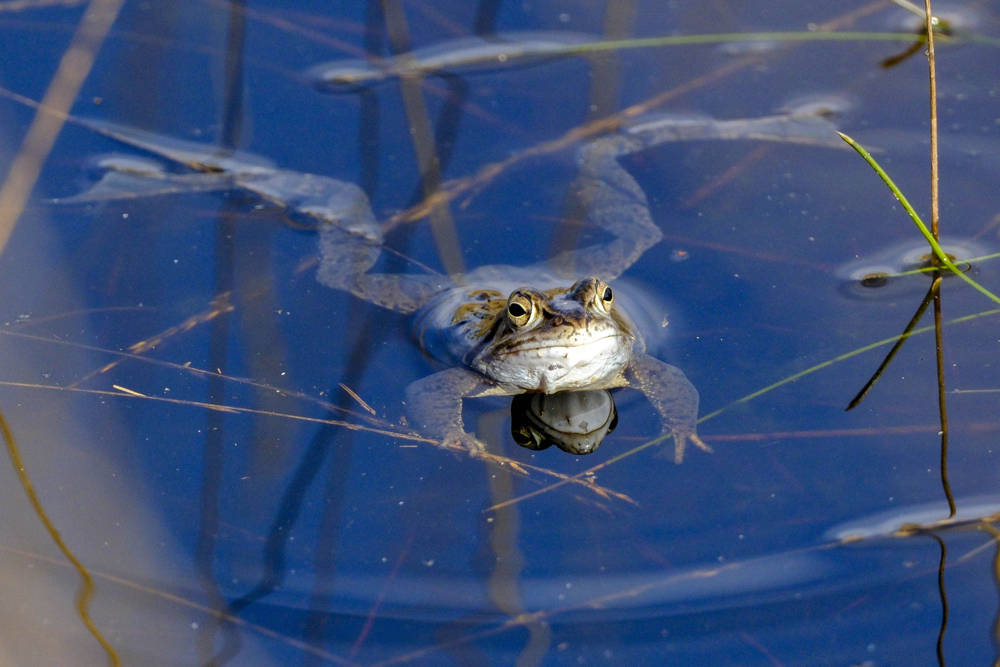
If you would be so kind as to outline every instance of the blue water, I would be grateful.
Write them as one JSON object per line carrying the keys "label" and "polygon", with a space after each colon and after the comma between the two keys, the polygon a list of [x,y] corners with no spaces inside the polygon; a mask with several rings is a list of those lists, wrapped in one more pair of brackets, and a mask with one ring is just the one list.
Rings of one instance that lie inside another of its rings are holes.
{"label": "blue water", "polygon": [[[2,664],[105,664],[109,659],[76,607],[81,578],[41,521],[39,508],[95,583],[87,608],[96,631],[126,664],[594,664],[934,664],[980,664],[997,659],[996,511],[996,318],[991,301],[953,277],[943,281],[943,332],[949,430],[948,480],[964,525],[893,536],[902,525],[944,519],[933,332],[912,336],[858,409],[843,411],[890,347],[837,358],[902,332],[930,282],[921,274],[894,279],[884,289],[848,284],[851,267],[894,267],[918,235],[899,205],[857,154],[848,149],[743,141],[699,141],[651,148],[622,161],[649,196],[653,218],[666,237],[625,274],[666,305],[671,325],[657,356],[682,368],[701,394],[701,435],[715,453],[691,449],[680,467],[651,447],[627,454],[659,433],[656,415],[638,392],[618,390],[619,428],[587,457],[519,448],[510,438],[508,398],[466,400],[465,423],[507,463],[488,463],[410,438],[402,420],[405,385],[438,369],[409,338],[408,320],[316,282],[317,234],[301,217],[243,191],[188,193],[77,205],[50,203],[92,186],[96,154],[145,154],[69,122],[62,130],[2,251],[0,408],[25,469],[0,465],[0,565],[5,614],[0,636]],[[190,3],[125,3],[76,96],[72,115],[143,128],[176,139],[236,145],[287,169],[359,184],[383,223],[422,199],[420,169],[398,79],[339,94],[318,93],[302,73],[321,62],[391,51],[385,15],[360,3]],[[890,69],[879,65],[909,43],[862,41],[648,48],[429,76],[420,84],[444,181],[459,179],[670,89],[678,91],[656,110],[728,118],[760,117],[818,95],[842,108],[832,122],[870,147],[922,213],[928,212],[927,67],[921,51]],[[417,48],[489,28],[638,36],[807,29],[840,18],[849,30],[900,30],[900,8],[841,2],[834,13],[802,3],[620,4],[618,16],[598,4],[406,2],[401,37]],[[947,237],[995,253],[1000,134],[995,103],[999,54],[994,39],[937,44],[941,140],[941,223]],[[574,143],[517,161],[448,206],[465,266],[537,262],[558,250],[608,238],[570,221]],[[82,17],[82,6],[0,10],[0,86],[40,101]],[[446,271],[458,262],[436,243],[425,218],[390,231],[384,271]],[[5,98],[0,103],[0,171],[6,174],[36,112]],[[997,17],[986,3],[972,3],[956,22],[979,37],[1000,35]],[[969,276],[1000,292],[1000,272],[988,259],[973,263]],[[746,401],[740,399],[832,359],[833,363]],[[38,509],[27,501],[26,480],[38,496]],[[560,474],[588,481],[556,486]]]}

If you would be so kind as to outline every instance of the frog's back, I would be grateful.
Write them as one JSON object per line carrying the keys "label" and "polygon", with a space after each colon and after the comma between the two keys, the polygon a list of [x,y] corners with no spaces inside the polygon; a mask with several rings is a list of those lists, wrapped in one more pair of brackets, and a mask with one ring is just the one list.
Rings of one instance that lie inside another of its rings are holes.
{"label": "frog's back", "polygon": [[506,282],[475,281],[471,283],[454,286],[444,290],[423,306],[417,314],[413,326],[413,332],[423,350],[439,361],[450,365],[467,364],[471,354],[489,339],[505,310],[509,292],[523,285]]}

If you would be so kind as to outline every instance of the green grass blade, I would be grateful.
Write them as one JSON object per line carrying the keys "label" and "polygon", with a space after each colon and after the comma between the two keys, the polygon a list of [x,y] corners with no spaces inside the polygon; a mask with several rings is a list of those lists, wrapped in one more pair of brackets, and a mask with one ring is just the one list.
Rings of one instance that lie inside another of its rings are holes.
{"label": "green grass blade", "polygon": [[930,246],[934,254],[941,264],[994,302],[1000,304],[1000,298],[971,278],[952,262],[915,210],[898,187],[867,150],[852,138],[842,132],[838,132],[839,136],[847,143],[858,152],[889,188],[895,197],[899,201]]}

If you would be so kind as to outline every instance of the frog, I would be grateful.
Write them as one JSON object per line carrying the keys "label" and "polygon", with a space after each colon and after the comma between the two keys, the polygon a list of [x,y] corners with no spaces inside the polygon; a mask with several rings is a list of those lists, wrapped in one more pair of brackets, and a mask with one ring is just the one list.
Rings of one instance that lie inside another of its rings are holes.
{"label": "frog", "polygon": [[105,175],[85,193],[54,199],[53,203],[76,204],[195,191],[239,189],[257,196],[315,224],[319,238],[318,282],[381,307],[414,317],[414,336],[420,346],[447,368],[410,383],[406,390],[407,412],[412,423],[425,435],[478,455],[486,446],[465,428],[462,417],[463,399],[536,393],[550,396],[570,392],[631,388],[641,392],[659,415],[662,437],[673,436],[673,461],[682,463],[688,443],[707,453],[713,451],[697,434],[699,394],[682,370],[647,353],[645,334],[630,311],[629,299],[619,294],[613,283],[663,236],[652,219],[646,194],[619,160],[625,156],[672,141],[749,139],[840,146],[824,113],[787,113],[750,119],[719,120],[711,117],[662,115],[639,118],[618,131],[583,143],[576,151],[578,173],[570,189],[580,202],[587,222],[612,236],[609,242],[568,250],[525,266],[485,265],[460,275],[373,273],[386,241],[365,192],[356,185],[327,176],[278,168],[267,158],[188,140],[181,140],[105,121],[69,117],[71,122],[194,172],[178,173],[149,160],[114,155],[99,161]]}
{"label": "frog", "polygon": [[413,331],[424,350],[433,352],[437,359],[453,365],[411,383],[405,392],[409,413],[420,431],[441,439],[447,445],[460,444],[477,451],[483,447],[479,440],[465,431],[462,419],[462,400],[467,398],[538,393],[546,395],[628,387],[641,391],[660,415],[664,429],[675,437],[675,461],[681,463],[687,442],[711,452],[696,433],[699,393],[681,370],[646,353],[644,338],[625,308],[616,302],[615,289],[598,275],[584,277],[567,286],[564,280],[537,267],[519,281],[532,280],[532,285],[488,278],[499,267],[487,267],[489,271],[466,273],[463,282],[448,287],[417,310]]}
{"label": "frog", "polygon": [[614,133],[585,142],[576,151],[577,175],[571,187],[588,223],[611,234],[612,241],[569,250],[525,266],[486,265],[456,276],[375,272],[384,241],[376,225],[359,235],[336,224],[320,225],[318,282],[381,307],[413,316],[413,334],[420,347],[447,368],[411,382],[406,390],[407,414],[419,431],[450,445],[481,453],[485,445],[465,428],[462,415],[464,399],[532,393],[545,394],[630,388],[642,393],[659,416],[662,437],[672,436],[674,463],[681,464],[689,444],[705,452],[713,451],[697,433],[699,393],[682,370],[647,353],[644,333],[613,283],[664,235],[653,220],[645,193],[621,161],[623,157],[667,142],[701,139],[758,139],[835,145],[830,123],[819,114],[785,114],[754,119],[720,120],[714,118],[663,116],[644,118]]}

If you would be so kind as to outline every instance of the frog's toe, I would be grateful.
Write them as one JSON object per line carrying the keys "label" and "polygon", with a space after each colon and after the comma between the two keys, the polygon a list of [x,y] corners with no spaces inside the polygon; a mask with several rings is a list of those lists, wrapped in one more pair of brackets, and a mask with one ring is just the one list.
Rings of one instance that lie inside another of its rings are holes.
{"label": "frog's toe", "polygon": [[[677,432],[673,432],[674,445],[673,458],[675,464],[681,464],[684,458],[686,447],[688,440],[698,448],[708,453],[713,453],[713,449],[701,440],[701,438],[694,432]],[[657,457],[668,458],[670,455],[669,449],[663,448],[657,453]]]}
{"label": "frog's toe", "polygon": [[714,451],[710,446],[703,442],[699,436],[695,433],[688,434],[688,437],[692,443],[702,450],[708,453],[713,453]]}
{"label": "frog's toe", "polygon": [[474,455],[486,452],[486,445],[472,434],[462,431],[456,431],[447,434],[442,440],[442,446],[448,449],[465,451]]}

